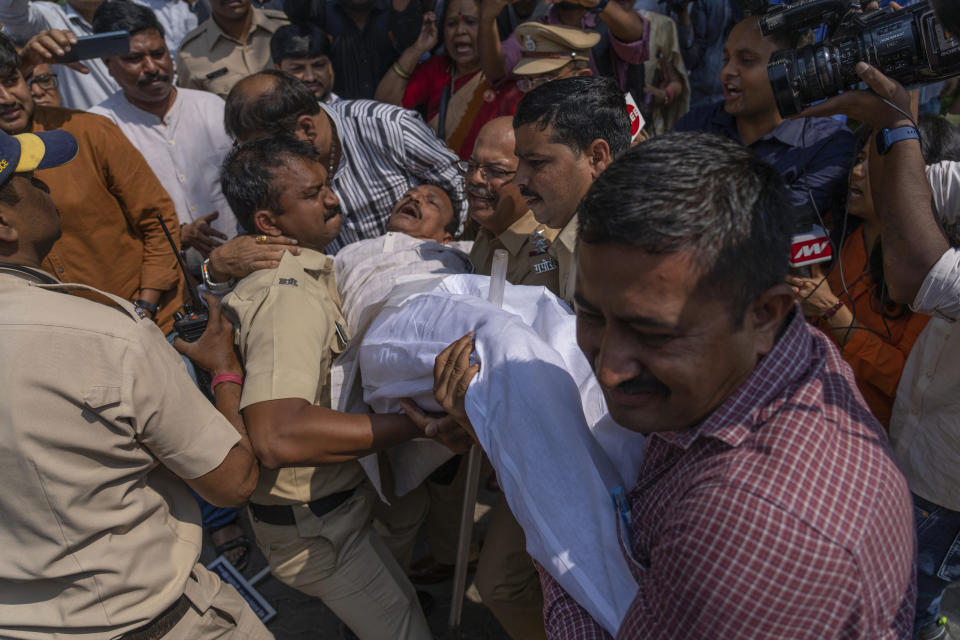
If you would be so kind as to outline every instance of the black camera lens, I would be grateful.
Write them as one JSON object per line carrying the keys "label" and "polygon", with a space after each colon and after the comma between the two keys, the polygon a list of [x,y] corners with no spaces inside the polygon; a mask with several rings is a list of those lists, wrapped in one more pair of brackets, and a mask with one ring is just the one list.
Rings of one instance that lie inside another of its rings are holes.
{"label": "black camera lens", "polygon": [[[882,10],[867,13],[849,12],[835,27],[833,35],[826,41],[797,49],[775,52],[768,66],[768,74],[779,111],[785,117],[795,115],[806,107],[857,85],[861,81],[856,72],[856,63],[865,61],[905,86],[942,80],[960,74],[960,43],[938,24],[932,10],[923,2],[900,11]],[[824,19],[835,13],[834,0],[800,0],[762,18],[761,28],[767,33],[809,26],[814,19]]]}
{"label": "black camera lens", "polygon": [[774,53],[768,65],[768,73],[777,106],[782,116],[787,117],[797,114],[808,105],[838,93],[844,86],[844,76],[839,52],[836,47],[825,42],[793,50],[784,50]]}
{"label": "black camera lens", "polygon": [[799,95],[799,76],[793,72],[797,65],[797,50],[782,50],[773,54],[768,65],[768,75],[779,112],[784,117],[788,117],[800,112],[802,105]]}

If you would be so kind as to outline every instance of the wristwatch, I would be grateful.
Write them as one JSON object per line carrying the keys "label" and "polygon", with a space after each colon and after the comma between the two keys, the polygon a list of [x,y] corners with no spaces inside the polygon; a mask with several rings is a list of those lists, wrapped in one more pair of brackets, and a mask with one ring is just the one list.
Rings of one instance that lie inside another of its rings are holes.
{"label": "wristwatch", "polygon": [[216,282],[211,279],[209,273],[209,258],[203,261],[201,268],[202,279],[205,286],[211,293],[217,293],[230,291],[234,286],[234,280],[229,280],[225,282]]}
{"label": "wristwatch", "polygon": [[157,313],[159,309],[159,305],[152,303],[142,299],[137,299],[133,302],[135,306],[139,307],[149,313],[151,316],[156,317]]}
{"label": "wristwatch", "polygon": [[876,138],[877,150],[880,155],[885,155],[895,143],[906,140],[913,139],[920,140],[920,135],[918,129],[913,126],[904,126],[891,129],[884,128],[879,131]]}

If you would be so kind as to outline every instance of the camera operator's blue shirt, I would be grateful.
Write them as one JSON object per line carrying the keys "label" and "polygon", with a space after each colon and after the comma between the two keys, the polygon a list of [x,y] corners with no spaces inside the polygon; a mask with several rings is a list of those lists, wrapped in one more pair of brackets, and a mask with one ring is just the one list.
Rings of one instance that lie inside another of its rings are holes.
{"label": "camera operator's blue shirt", "polygon": [[[797,205],[809,204],[812,199],[821,214],[829,210],[836,210],[845,200],[848,173],[853,163],[855,151],[855,137],[841,122],[830,118],[801,118],[794,120],[785,120],[772,131],[749,146],[758,156],[780,172],[791,192],[792,202]],[[689,111],[675,126],[676,131],[702,131],[728,138],[742,144],[735,118],[726,112],[722,101]]]}

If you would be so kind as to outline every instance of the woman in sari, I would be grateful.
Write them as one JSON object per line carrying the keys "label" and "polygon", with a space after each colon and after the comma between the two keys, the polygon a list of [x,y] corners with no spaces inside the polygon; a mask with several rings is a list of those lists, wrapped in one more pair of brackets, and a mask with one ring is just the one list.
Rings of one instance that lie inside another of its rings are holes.
{"label": "woman in sari", "polygon": [[[806,316],[835,342],[852,369],[858,386],[869,408],[884,427],[888,429],[897,389],[904,366],[914,343],[928,321],[929,316],[913,313],[908,306],[894,302],[886,291],[880,233],[881,225],[874,206],[868,166],[868,141],[875,133],[865,128],[857,132],[865,146],[858,156],[850,173],[846,214],[839,220],[841,243],[839,259],[824,277],[814,265],[814,277],[787,276],[787,282],[792,286]],[[949,145],[943,143],[940,149],[924,148],[927,165],[939,162]],[[921,135],[927,140],[926,132],[921,124]],[[955,130],[952,137],[960,136]]]}
{"label": "woman in sari", "polygon": [[478,0],[449,0],[441,24],[446,53],[434,55],[418,64],[419,60],[437,45],[438,33],[435,15],[429,12],[424,15],[424,22],[419,39],[406,50],[387,72],[378,87],[375,96],[377,100],[420,111],[434,130],[461,159],[469,159],[478,132],[485,123],[499,116],[512,115],[522,95],[511,80],[493,86],[480,70],[480,56],[477,44],[479,12]]}

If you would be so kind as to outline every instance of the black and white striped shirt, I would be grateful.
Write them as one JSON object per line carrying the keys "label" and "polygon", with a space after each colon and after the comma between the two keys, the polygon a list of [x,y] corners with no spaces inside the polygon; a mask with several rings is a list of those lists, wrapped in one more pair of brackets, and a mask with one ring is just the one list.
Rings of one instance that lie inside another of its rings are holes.
{"label": "black and white striped shirt", "polygon": [[415,112],[371,100],[344,100],[331,105],[320,104],[334,122],[341,144],[342,152],[332,186],[341,203],[343,211],[343,226],[339,236],[324,250],[331,255],[347,244],[363,239],[379,237],[386,232],[386,225],[393,206],[410,187],[426,182],[437,184],[456,194],[458,201],[453,204],[462,223],[465,217],[464,181],[455,166],[457,158]]}

